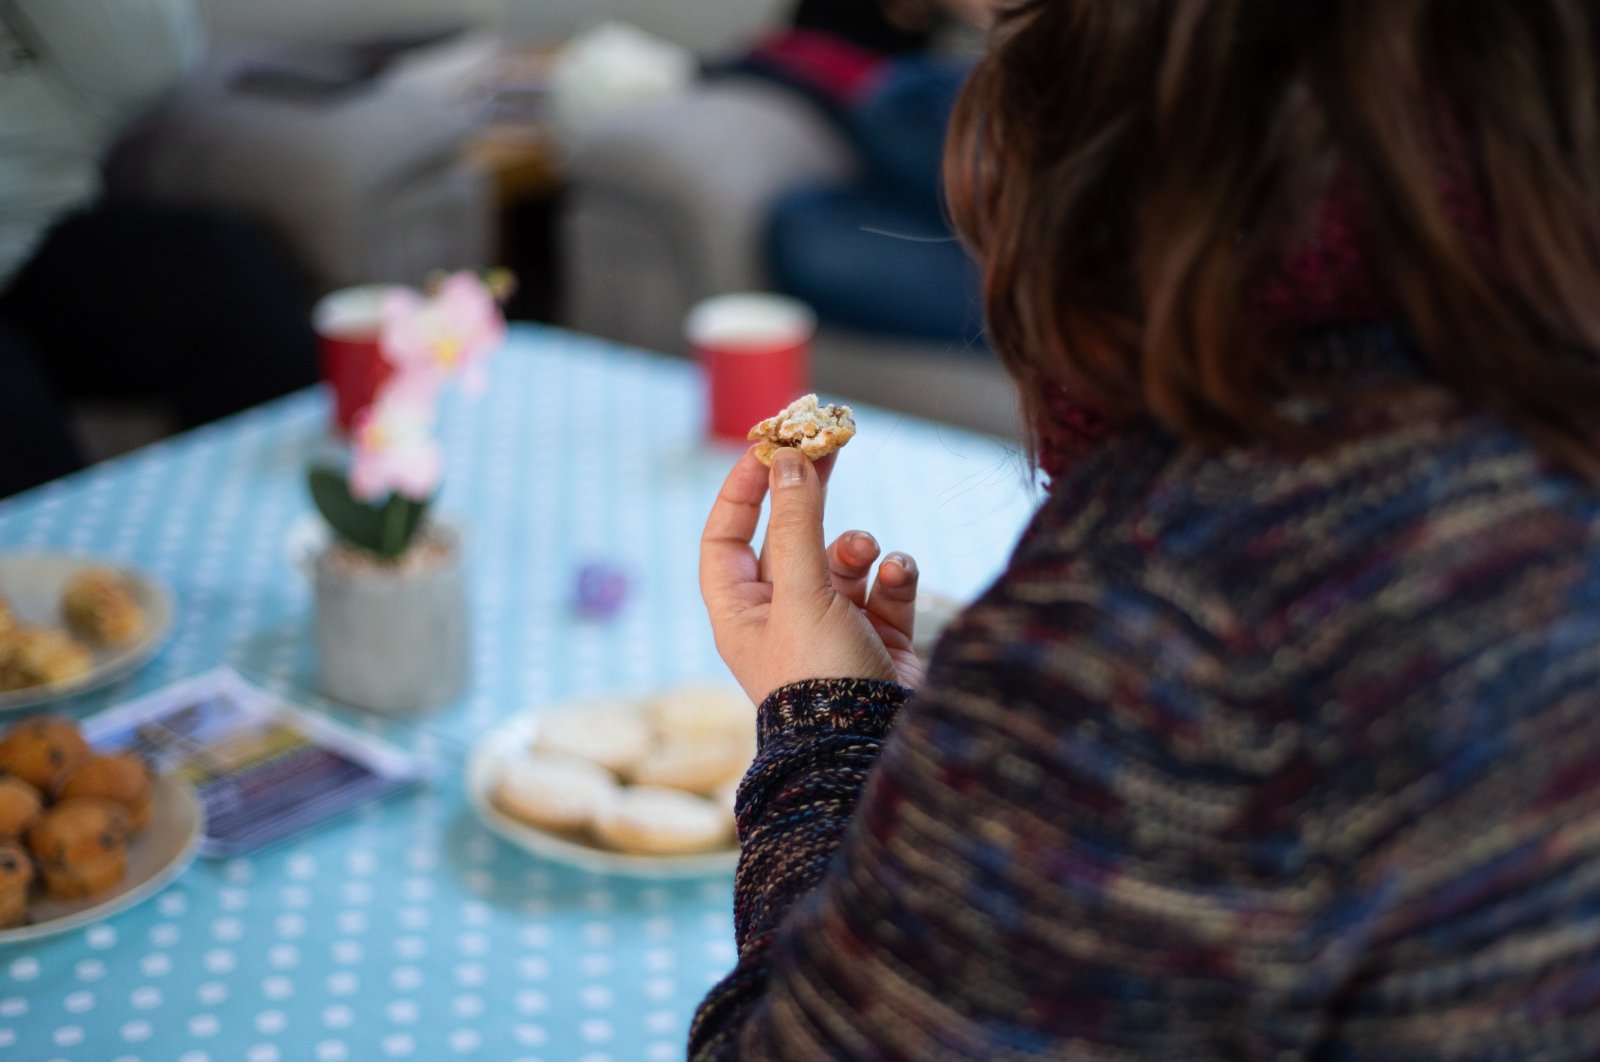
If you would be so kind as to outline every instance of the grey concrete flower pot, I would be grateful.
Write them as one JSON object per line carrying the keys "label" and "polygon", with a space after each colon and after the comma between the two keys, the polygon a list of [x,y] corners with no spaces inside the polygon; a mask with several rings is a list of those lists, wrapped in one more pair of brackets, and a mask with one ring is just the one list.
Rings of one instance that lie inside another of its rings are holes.
{"label": "grey concrete flower pot", "polygon": [[336,544],[319,553],[314,564],[315,634],[321,692],[334,700],[383,713],[415,712],[455,701],[465,692],[468,675],[468,618],[460,537],[446,530],[434,530],[395,565],[371,562]]}

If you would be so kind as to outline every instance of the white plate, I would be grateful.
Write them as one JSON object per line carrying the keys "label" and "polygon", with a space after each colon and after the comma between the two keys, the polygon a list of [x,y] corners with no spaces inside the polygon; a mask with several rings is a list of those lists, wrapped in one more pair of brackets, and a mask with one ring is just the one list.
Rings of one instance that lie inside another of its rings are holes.
{"label": "white plate", "polygon": [[[675,856],[628,855],[592,846],[533,827],[505,815],[494,804],[491,796],[507,756],[516,755],[531,745],[537,730],[539,713],[523,713],[508,719],[477,742],[466,764],[466,789],[471,806],[486,826],[505,840],[528,852],[594,872],[646,878],[689,878],[731,874],[736,867],[739,853],[736,847],[705,853]],[[555,706],[550,712],[563,710]]]}
{"label": "white plate", "polygon": [[6,597],[20,621],[32,625],[61,626],[60,603],[61,591],[70,578],[87,567],[109,567],[127,578],[146,616],[146,630],[136,642],[113,649],[94,649],[94,664],[87,673],[67,682],[0,693],[0,712],[34,707],[92,690],[119,680],[150,660],[162,646],[171,629],[174,609],[170,593],[151,579],[135,571],[83,557],[42,553],[0,555],[0,593]]}
{"label": "white plate", "polygon": [[39,939],[68,931],[102,919],[133,906],[154,895],[184,871],[194,859],[203,835],[203,811],[192,785],[171,775],[155,779],[151,817],[145,829],[130,842],[126,875],[111,891],[80,899],[38,899],[28,905],[32,924],[0,931],[0,946]]}

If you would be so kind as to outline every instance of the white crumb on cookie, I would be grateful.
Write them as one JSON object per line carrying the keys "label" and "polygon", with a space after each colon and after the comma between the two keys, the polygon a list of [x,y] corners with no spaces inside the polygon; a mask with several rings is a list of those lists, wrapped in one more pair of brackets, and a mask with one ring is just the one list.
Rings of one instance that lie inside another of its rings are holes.
{"label": "white crumb on cookie", "polygon": [[847,406],[831,404],[822,405],[815,394],[808,394],[798,399],[778,414],[760,422],[749,431],[748,439],[760,442],[753,452],[762,463],[770,467],[772,454],[780,447],[793,447],[814,461],[843,447],[855,435],[856,427],[851,409]]}

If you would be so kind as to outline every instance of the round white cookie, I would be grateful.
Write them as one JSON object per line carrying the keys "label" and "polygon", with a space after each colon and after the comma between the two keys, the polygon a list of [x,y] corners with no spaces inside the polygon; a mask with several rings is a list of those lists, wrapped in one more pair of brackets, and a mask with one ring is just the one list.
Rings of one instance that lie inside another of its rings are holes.
{"label": "round white cookie", "polygon": [[625,787],[592,824],[593,833],[606,845],[624,853],[643,855],[675,855],[696,853],[725,847],[733,836],[727,812],[711,801],[676,790],[650,786]]}
{"label": "round white cookie", "polygon": [[511,756],[503,763],[494,791],[494,803],[508,815],[533,827],[569,834],[584,831],[614,802],[620,790],[613,776],[604,768],[587,761],[565,756],[533,753]]}
{"label": "round white cookie", "polygon": [[674,737],[657,746],[628,776],[634,784],[669,787],[709,796],[729,782],[737,782],[748,769],[754,757],[755,745],[753,733],[746,737],[721,734],[706,736]]}
{"label": "round white cookie", "polygon": [[705,685],[685,687],[669,691],[652,699],[647,707],[650,722],[659,734],[668,739],[679,737],[754,733],[756,709],[747,696],[737,689],[721,686]]}
{"label": "round white cookie", "polygon": [[597,765],[617,774],[628,774],[651,751],[652,739],[651,726],[644,712],[632,704],[611,702],[595,702],[539,718],[533,746],[535,751],[573,756]]}

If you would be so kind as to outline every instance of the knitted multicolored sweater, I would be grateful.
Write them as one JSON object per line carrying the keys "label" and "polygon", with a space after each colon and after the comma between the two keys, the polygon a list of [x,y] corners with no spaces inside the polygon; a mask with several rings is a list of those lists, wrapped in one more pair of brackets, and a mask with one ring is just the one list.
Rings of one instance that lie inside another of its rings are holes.
{"label": "knitted multicolored sweater", "polygon": [[690,1039],[694,1059],[1380,1059],[1600,1059],[1600,491],[1548,465],[1524,438],[1393,366],[1372,380],[1405,387],[1360,413],[1305,412],[1342,440],[1310,459],[1266,449],[1206,454],[1149,427],[1123,430],[1056,483],[1002,577],[944,634],[920,692],[868,681],[811,682],[780,689],[760,709],[760,756],[740,791],[741,862],[735,887],[739,965],[700,1007]]}

